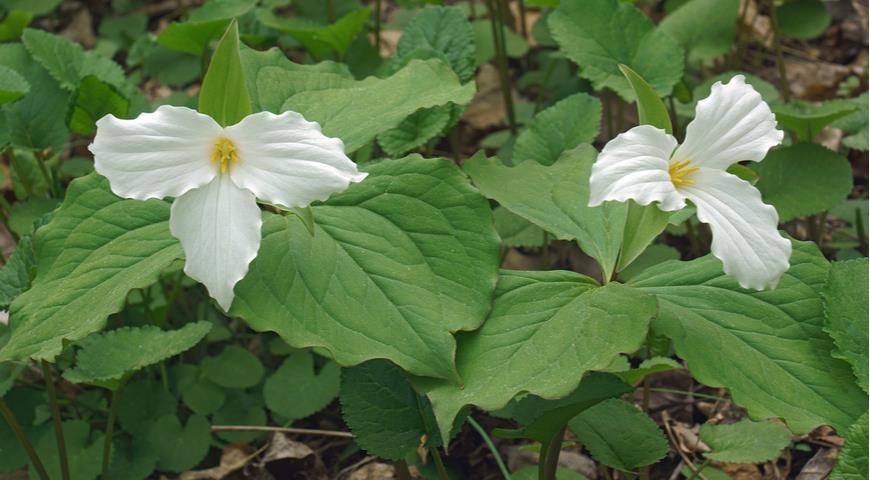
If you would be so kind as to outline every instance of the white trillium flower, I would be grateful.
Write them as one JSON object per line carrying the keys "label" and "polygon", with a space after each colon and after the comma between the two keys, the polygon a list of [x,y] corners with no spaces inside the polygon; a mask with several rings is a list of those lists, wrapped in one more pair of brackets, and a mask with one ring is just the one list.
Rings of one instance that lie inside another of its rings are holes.
{"label": "white trillium flower", "polygon": [[625,201],[631,199],[644,206],[656,201],[662,211],[675,211],[685,208],[687,198],[696,206],[699,220],[710,225],[713,235],[711,252],[722,261],[725,273],[735,278],[742,287],[756,289],[775,288],[781,276],[789,267],[791,243],[777,232],[778,214],[773,207],[762,202],[760,192],[749,183],[726,171],[729,166],[739,161],[761,161],[770,148],[782,142],[783,132],[777,129],[774,115],[758,93],[738,74],[726,84],[717,81],[708,97],[698,102],[694,120],[688,125],[684,142],[679,146],[676,139],[663,130],[647,125],[635,127],[611,140],[603,149],[593,167],[590,179],[590,207],[608,200]]}
{"label": "white trillium flower", "polygon": [[170,232],[181,242],[186,258],[184,273],[206,286],[211,296],[227,311],[233,302],[235,284],[246,275],[250,262],[256,257],[261,238],[261,214],[256,198],[284,208],[304,207],[317,200],[326,200],[332,193],[345,190],[351,182],[360,182],[367,174],[358,172],[355,164],[345,155],[342,140],[322,135],[319,123],[306,121],[299,113],[289,111],[278,115],[267,112],[251,114],[234,125],[223,128],[210,117],[185,107],[161,106],[155,112],[142,114],[130,121],[107,115],[98,121],[96,137],[88,149],[94,154],[96,171],[108,178],[112,192],[121,197],[142,200],[153,198],[175,197],[170,214]]}

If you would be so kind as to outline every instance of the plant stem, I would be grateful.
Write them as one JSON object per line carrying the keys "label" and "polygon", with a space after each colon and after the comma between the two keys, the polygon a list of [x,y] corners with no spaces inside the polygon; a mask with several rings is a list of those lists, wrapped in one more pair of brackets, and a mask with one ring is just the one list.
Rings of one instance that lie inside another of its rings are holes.
{"label": "plant stem", "polygon": [[546,444],[542,444],[541,454],[539,458],[539,480],[555,480],[558,464],[559,457],[561,450],[562,442],[567,426],[563,426]]}
{"label": "plant stem", "polygon": [[511,480],[511,476],[509,471],[503,461],[497,449],[489,436],[482,426],[477,423],[470,415],[467,420],[472,427],[480,434],[493,456],[503,476],[506,480]]}
{"label": "plant stem", "polygon": [[394,464],[395,469],[398,480],[412,480],[412,476],[406,462],[402,460],[396,460]]}
{"label": "plant stem", "polygon": [[5,420],[26,452],[31,462],[42,480],[49,480],[48,474],[37,453],[28,439],[14,415],[2,397],[0,397],[0,414]]}
{"label": "plant stem", "polygon": [[102,462],[102,472],[101,476],[102,480],[109,480],[109,475],[108,471],[111,456],[112,442],[114,430],[114,425],[117,413],[117,404],[122,386],[119,386],[117,389],[111,392],[110,406],[109,415],[107,419]]}
{"label": "plant stem", "polygon": [[212,432],[227,431],[245,431],[268,432],[277,432],[295,434],[339,437],[344,438],[354,438],[353,434],[349,432],[300,428],[240,425],[214,425],[210,427]]}
{"label": "plant stem", "polygon": [[42,360],[41,364],[50,404],[58,450],[62,477],[63,480],[70,480],[69,464],[60,412],[58,405],[56,390],[50,364],[46,360]]}
{"label": "plant stem", "polygon": [[648,391],[655,392],[668,393],[679,394],[712,400],[719,401],[728,401],[727,398],[720,397],[713,395],[706,394],[682,390],[666,388],[650,387]]}
{"label": "plant stem", "polygon": [[767,0],[771,22],[771,28],[773,36],[774,47],[776,55],[776,60],[780,82],[780,88],[783,98],[786,102],[790,101],[791,95],[790,84],[789,86],[788,81],[779,31],[775,5],[773,0]]}
{"label": "plant stem", "polygon": [[375,5],[375,48],[380,56],[381,36],[381,14],[382,0],[376,0]]}
{"label": "plant stem", "polygon": [[504,26],[502,20],[502,0],[486,0],[486,4],[489,11],[492,33],[495,46],[496,56],[496,63],[499,74],[503,99],[508,119],[508,125],[512,135],[517,136],[517,128],[508,72],[507,58],[504,40]]}
{"label": "plant stem", "polygon": [[18,179],[23,187],[28,198],[33,197],[33,187],[17,156],[14,153],[12,147],[6,149],[6,154],[9,159],[12,168],[18,176]]}
{"label": "plant stem", "polygon": [[691,476],[689,476],[687,480],[693,480],[699,476],[700,476],[702,471],[710,464],[710,459],[708,458],[709,459],[705,459],[703,463],[693,472]]}
{"label": "plant stem", "polygon": [[335,16],[334,1],[332,0],[326,0],[327,13],[327,17],[330,24],[334,23],[336,19]]}
{"label": "plant stem", "polygon": [[440,480],[449,480],[449,476],[446,469],[437,447],[429,450],[432,455]]}
{"label": "plant stem", "polygon": [[35,154],[40,173],[46,183],[53,198],[58,197],[59,195],[58,187],[51,174],[46,164],[46,159],[42,156],[38,154]]}

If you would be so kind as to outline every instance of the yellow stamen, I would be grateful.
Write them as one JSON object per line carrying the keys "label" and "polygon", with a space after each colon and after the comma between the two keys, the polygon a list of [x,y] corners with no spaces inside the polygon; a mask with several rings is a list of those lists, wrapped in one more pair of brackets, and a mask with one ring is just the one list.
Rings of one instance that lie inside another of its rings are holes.
{"label": "yellow stamen", "polygon": [[672,182],[675,186],[684,185],[692,185],[695,183],[693,179],[687,178],[699,170],[699,167],[689,167],[691,160],[685,160],[683,161],[670,163],[668,170],[669,175]]}
{"label": "yellow stamen", "polygon": [[238,154],[235,145],[228,138],[221,136],[217,140],[213,149],[211,157],[212,161],[219,163],[220,173],[225,173],[229,168],[230,164],[238,162]]}

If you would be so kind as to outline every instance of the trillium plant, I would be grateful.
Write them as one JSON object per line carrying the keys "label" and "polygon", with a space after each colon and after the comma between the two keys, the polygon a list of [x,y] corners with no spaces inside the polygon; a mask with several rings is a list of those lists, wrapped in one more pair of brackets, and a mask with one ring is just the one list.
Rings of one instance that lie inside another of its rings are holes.
{"label": "trillium plant", "polygon": [[[811,46],[828,66],[844,57],[818,53],[845,39],[820,0],[757,3],[720,0],[625,2],[621,0],[440,2],[207,0],[187,9],[121,1],[96,11],[72,2],[0,2],[0,218],[0,247],[0,471],[42,480],[190,478],[612,479],[718,479],[734,473],[781,479],[823,474],[834,480],[867,478],[868,345],[867,180],[867,76],[860,64],[837,66],[855,76],[824,88],[799,83],[784,58]],[[97,40],[82,46],[68,12],[94,23]],[[771,31],[758,37],[752,18],[764,19]],[[851,18],[868,18],[855,1]]]}

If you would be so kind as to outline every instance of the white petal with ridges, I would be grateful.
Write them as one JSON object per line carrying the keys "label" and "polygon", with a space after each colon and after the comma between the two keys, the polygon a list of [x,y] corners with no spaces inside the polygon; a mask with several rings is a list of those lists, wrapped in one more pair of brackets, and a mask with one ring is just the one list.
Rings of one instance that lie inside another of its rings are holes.
{"label": "white petal with ridges", "polygon": [[172,235],[180,240],[186,257],[184,270],[187,275],[205,285],[211,295],[224,310],[229,310],[234,297],[233,286],[246,275],[250,262],[256,257],[261,238],[261,213],[253,193],[237,187],[225,173],[218,176],[206,186],[192,190],[178,198],[172,204],[170,216],[170,228]]}
{"label": "white petal with ridges", "polygon": [[770,148],[782,142],[783,132],[777,129],[775,116],[756,90],[750,85],[746,84],[743,75],[737,75],[724,85],[720,81],[714,84],[708,97],[699,101],[696,107],[696,115],[687,127],[685,141],[677,149],[673,156],[673,161],[691,160],[694,166],[723,169],[739,161],[759,161],[763,159]]}
{"label": "white petal with ridges", "polygon": [[94,155],[96,171],[109,179],[111,190],[121,197],[143,200],[150,198],[177,197],[190,190],[209,183],[217,175],[218,167],[211,159],[211,152],[222,129],[213,119],[188,108],[161,105],[154,113],[144,113],[131,120],[118,119],[112,115],[103,116],[97,123],[97,131],[94,141],[88,148]]}
{"label": "white petal with ridges", "polygon": [[668,172],[669,158],[678,142],[663,130],[647,125],[641,125],[621,134],[606,144],[593,166],[590,178],[590,206],[596,206],[607,200],[624,201],[631,199],[642,205],[659,202],[659,208],[666,211],[674,211],[682,209],[685,205],[685,199],[677,192],[672,183]]}
{"label": "white petal with ridges", "polygon": [[777,229],[778,217],[775,208],[762,202],[760,192],[749,183],[725,171],[709,168],[702,168],[691,176],[694,185],[680,187],[680,191],[696,205],[698,220],[710,225],[713,235],[711,252],[722,261],[724,272],[735,278],[743,288],[759,290],[776,287],[782,274],[788,270],[792,248],[790,241],[782,237]]}
{"label": "white petal with ridges", "polygon": [[359,182],[367,175],[358,171],[356,165],[345,155],[342,140],[322,135],[319,124],[305,120],[299,113],[289,111],[278,115],[268,112],[262,112],[250,115],[237,124],[225,129],[225,135],[235,144],[240,160],[230,167],[230,174],[236,185],[251,191],[261,200],[289,208],[306,206],[317,200],[324,201],[333,193],[345,190],[351,182]]}

